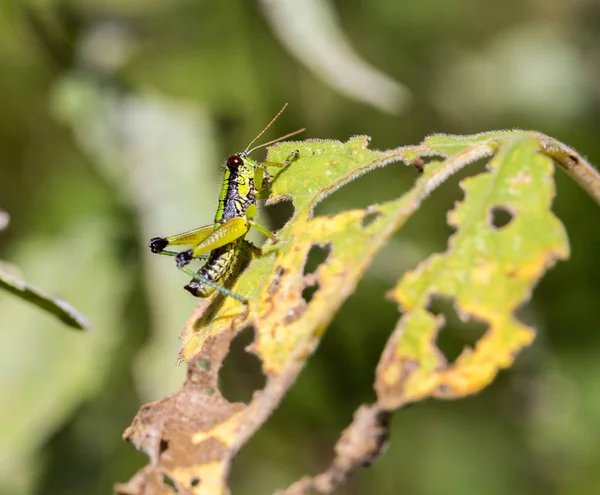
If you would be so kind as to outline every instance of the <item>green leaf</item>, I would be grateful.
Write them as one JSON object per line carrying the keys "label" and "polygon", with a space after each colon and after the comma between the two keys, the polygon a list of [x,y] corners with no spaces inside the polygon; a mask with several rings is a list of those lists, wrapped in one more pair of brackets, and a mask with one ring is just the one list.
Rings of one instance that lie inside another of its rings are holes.
{"label": "green leaf", "polygon": [[40,235],[31,230],[19,238],[14,245],[14,259],[25,273],[34,273],[40,284],[49,286],[83,309],[93,322],[96,332],[66,332],[62,322],[0,291],[0,312],[3,330],[0,334],[0,369],[2,376],[8,377],[0,388],[0,493],[21,493],[15,487],[32,482],[36,468],[44,465],[44,446],[83,405],[106,393],[109,378],[119,366],[119,352],[127,342],[123,319],[127,298],[132,289],[130,279],[123,276],[123,264],[117,257],[118,243],[114,238],[119,223],[85,218],[75,222],[58,235]]}
{"label": "green leaf", "polygon": [[[48,295],[40,289],[23,281],[20,272],[16,266],[5,262],[0,262],[0,288],[5,290],[35,305],[41,309],[49,313],[54,315],[66,324],[77,329],[88,329],[90,326],[86,318],[66,302],[59,298]],[[4,229],[9,223],[9,215],[5,212],[0,210],[0,231]]]}
{"label": "green leaf", "polygon": [[83,315],[62,299],[48,295],[40,289],[27,283],[4,269],[4,266],[0,266],[0,288],[5,290],[33,304],[39,308],[55,316],[69,326],[80,330],[90,328],[90,324]]}

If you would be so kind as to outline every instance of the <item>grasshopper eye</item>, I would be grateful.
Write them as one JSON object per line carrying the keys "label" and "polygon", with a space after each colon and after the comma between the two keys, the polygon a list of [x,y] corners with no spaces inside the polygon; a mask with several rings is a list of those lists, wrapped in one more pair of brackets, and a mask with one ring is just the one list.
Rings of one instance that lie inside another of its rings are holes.
{"label": "grasshopper eye", "polygon": [[227,160],[226,164],[228,168],[232,169],[236,169],[240,167],[243,163],[243,161],[241,157],[237,155],[231,155]]}

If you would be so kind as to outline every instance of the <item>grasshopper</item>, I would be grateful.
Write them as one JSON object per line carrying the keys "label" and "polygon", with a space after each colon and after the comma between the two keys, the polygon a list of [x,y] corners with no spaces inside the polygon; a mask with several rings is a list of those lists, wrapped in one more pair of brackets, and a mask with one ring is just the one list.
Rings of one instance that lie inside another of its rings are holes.
{"label": "grasshopper", "polygon": [[[218,207],[213,223],[187,232],[167,237],[155,237],[149,240],[149,247],[153,253],[175,257],[177,267],[193,278],[184,288],[197,297],[208,297],[216,290],[241,302],[245,306],[244,315],[248,308],[248,300],[224,287],[235,270],[236,264],[243,253],[255,247],[245,239],[247,232],[253,227],[276,243],[276,236],[266,228],[256,222],[257,200],[266,198],[270,191],[270,176],[265,167],[275,167],[282,168],[290,164],[299,154],[298,149],[293,152],[282,162],[258,162],[248,156],[255,150],[275,143],[305,131],[301,129],[264,144],[251,148],[254,143],[266,132],[286,108],[287,103],[271,121],[251,142],[244,151],[227,157]],[[206,259],[206,263],[195,273],[185,265],[196,259]],[[176,252],[165,249],[174,246],[191,246],[187,250]]]}

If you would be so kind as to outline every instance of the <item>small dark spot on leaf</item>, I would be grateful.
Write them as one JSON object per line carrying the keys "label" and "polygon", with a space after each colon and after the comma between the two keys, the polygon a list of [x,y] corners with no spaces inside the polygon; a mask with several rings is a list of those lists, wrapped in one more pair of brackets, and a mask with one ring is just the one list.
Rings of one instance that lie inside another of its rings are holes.
{"label": "small dark spot on leaf", "polygon": [[302,292],[302,297],[307,304],[311,301],[316,292],[319,290],[320,286],[318,283],[312,285],[306,286]]}
{"label": "small dark spot on leaf", "polygon": [[569,158],[574,162],[577,164],[578,162],[579,164],[579,160],[578,157],[572,154],[569,154]]}
{"label": "small dark spot on leaf", "polygon": [[208,372],[211,368],[211,364],[210,361],[201,359],[198,359],[196,363],[198,367],[199,368],[203,370]]}
{"label": "small dark spot on leaf", "polygon": [[306,307],[306,305],[304,304],[300,306],[292,309],[288,310],[284,319],[284,323],[286,324],[290,324],[297,320],[303,313]]}
{"label": "small dark spot on leaf", "polygon": [[317,244],[313,244],[307,256],[304,268],[303,274],[305,275],[315,273],[320,265],[324,263],[327,259],[331,251],[331,245],[329,244],[321,245]]}
{"label": "small dark spot on leaf", "polygon": [[200,483],[200,479],[197,477],[193,477],[190,482],[190,485],[193,487],[195,487],[199,485]]}
{"label": "small dark spot on leaf", "polygon": [[377,211],[372,211],[370,212],[365,214],[362,219],[361,224],[361,228],[366,228],[372,224],[375,220],[382,216],[382,213]]}
{"label": "small dark spot on leaf", "polygon": [[276,270],[275,274],[267,290],[269,294],[273,294],[276,293],[280,285],[281,277],[285,274],[286,270],[282,267],[278,266]]}
{"label": "small dark spot on leaf", "polygon": [[164,485],[173,489],[174,493],[178,493],[178,490],[173,479],[166,475],[163,475],[163,483]]}
{"label": "small dark spot on leaf", "polygon": [[403,362],[403,366],[404,368],[407,372],[411,372],[416,370],[420,367],[418,361],[414,360],[407,360]]}
{"label": "small dark spot on leaf", "polygon": [[490,210],[489,222],[492,228],[497,230],[507,226],[511,222],[514,217],[513,212],[508,208],[504,206],[493,206]]}
{"label": "small dark spot on leaf", "polygon": [[439,394],[443,396],[447,396],[451,394],[452,394],[452,390],[450,386],[446,384],[440,384],[437,388],[437,394]]}

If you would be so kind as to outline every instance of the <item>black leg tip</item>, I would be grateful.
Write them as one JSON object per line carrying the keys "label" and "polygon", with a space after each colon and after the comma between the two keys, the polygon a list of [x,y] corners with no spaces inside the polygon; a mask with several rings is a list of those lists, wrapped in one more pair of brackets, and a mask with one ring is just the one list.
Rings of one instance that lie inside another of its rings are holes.
{"label": "black leg tip", "polygon": [[149,246],[152,252],[155,253],[159,253],[163,251],[167,246],[169,243],[167,239],[166,238],[158,237],[153,237],[149,242]]}
{"label": "black leg tip", "polygon": [[191,281],[191,282],[183,287],[186,290],[196,297],[199,297],[198,290],[200,289],[200,285],[199,283],[195,281]]}
{"label": "black leg tip", "polygon": [[191,250],[187,250],[189,251],[184,251],[177,254],[176,259],[176,263],[179,268],[180,268],[188,264],[193,258],[193,251]]}

